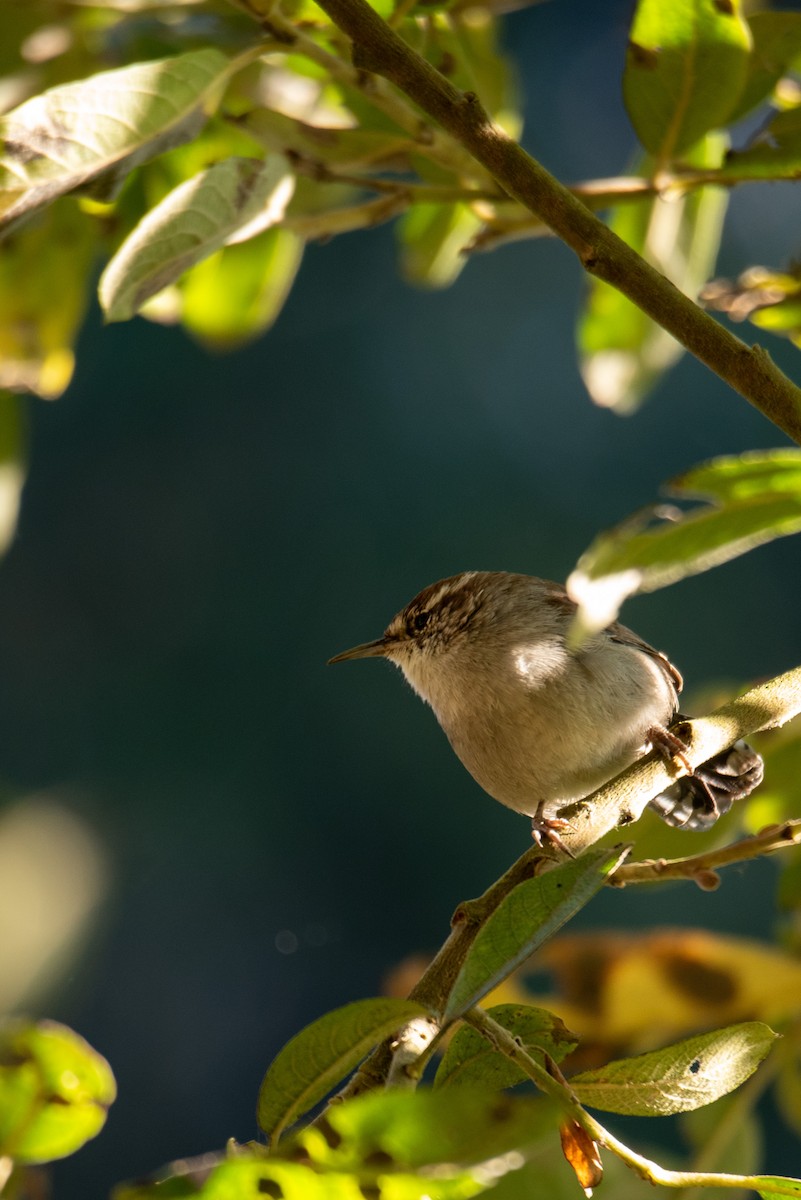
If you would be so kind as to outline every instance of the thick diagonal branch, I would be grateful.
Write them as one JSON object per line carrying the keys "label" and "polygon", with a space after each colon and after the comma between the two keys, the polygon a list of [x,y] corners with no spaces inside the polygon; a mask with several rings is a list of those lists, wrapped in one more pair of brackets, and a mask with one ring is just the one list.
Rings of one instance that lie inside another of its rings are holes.
{"label": "thick diagonal branch", "polygon": [[613,285],[794,440],[801,445],[801,391],[773,363],[761,346],[748,347],[690,300],[607,227],[485,114],[475,94],[458,90],[384,22],[365,0],[319,0],[320,5],[352,42],[354,65],[388,79],[458,141],[494,178],[505,191],[531,211],[576,253],[587,272]]}

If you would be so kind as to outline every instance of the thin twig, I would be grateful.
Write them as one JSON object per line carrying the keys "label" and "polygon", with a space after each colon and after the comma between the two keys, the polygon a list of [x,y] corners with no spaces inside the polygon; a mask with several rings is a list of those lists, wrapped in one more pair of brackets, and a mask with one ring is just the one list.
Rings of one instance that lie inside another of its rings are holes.
{"label": "thin twig", "polygon": [[801,820],[793,820],[761,830],[758,834],[727,846],[684,858],[670,860],[656,859],[629,862],[618,868],[612,881],[614,886],[665,881],[673,879],[696,879],[725,866],[738,862],[746,861],[801,844]]}

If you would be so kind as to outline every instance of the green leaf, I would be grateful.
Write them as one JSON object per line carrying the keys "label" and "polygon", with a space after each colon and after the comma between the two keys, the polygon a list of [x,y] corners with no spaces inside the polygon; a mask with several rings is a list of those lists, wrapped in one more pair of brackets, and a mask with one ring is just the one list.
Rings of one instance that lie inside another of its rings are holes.
{"label": "green leaf", "polygon": [[97,238],[93,222],[80,212],[74,200],[65,199],[18,230],[3,243],[0,255],[0,388],[30,391],[48,400],[63,394],[71,379],[74,366],[73,347],[88,304]]}
{"label": "green leaf", "polygon": [[260,1089],[257,1114],[259,1126],[273,1142],[285,1127],[300,1117],[320,1100],[348,1073],[353,1069],[378,1042],[398,1031],[414,1018],[426,1016],[426,1010],[414,1002],[390,998],[372,998],[354,1002],[326,1014],[305,1028],[285,1045],[268,1068]]}
{"label": "green leaf", "polygon": [[760,1196],[768,1200],[777,1196],[801,1197],[801,1180],[784,1177],[766,1176],[754,1176],[750,1184],[758,1190]]}
{"label": "green leaf", "polygon": [[556,1128],[558,1117],[551,1102],[534,1097],[504,1096],[468,1088],[433,1092],[425,1089],[376,1092],[330,1107],[321,1126],[314,1124],[286,1141],[284,1152],[290,1159],[300,1148],[316,1166],[326,1170],[349,1171],[360,1176],[369,1165],[385,1176],[446,1166],[453,1172],[532,1144],[536,1139]]}
{"label": "green leaf", "polygon": [[16,219],[66,193],[103,181],[108,195],[134,166],[194,136],[201,128],[233,65],[215,49],[202,49],[172,58],[125,67],[46,91],[5,115],[0,121],[0,138],[5,142],[0,162],[0,226],[6,226]]}
{"label": "green leaf", "polygon": [[[479,1085],[491,1091],[500,1091],[527,1080],[528,1076],[512,1061],[492,1047],[484,1037],[473,1028],[462,1026],[450,1041],[436,1074],[433,1087]],[[526,1005],[504,1004],[487,1009],[487,1014],[519,1040],[524,1049],[538,1061],[542,1063],[545,1052],[558,1063],[579,1043],[558,1017],[544,1009]]]}
{"label": "green leaf", "polygon": [[768,97],[779,80],[801,53],[801,13],[764,11],[752,14],[748,19],[753,41],[745,83],[737,104],[728,119],[730,123],[739,120]]}
{"label": "green leaf", "polygon": [[801,452],[796,448],[784,448],[779,450],[746,452],[736,456],[722,456],[703,463],[674,478],[668,486],[673,494],[688,497],[708,498],[722,503],[762,496],[769,493],[801,493]]}
{"label": "green leaf", "polygon": [[444,1015],[448,1021],[460,1016],[496,986],[584,906],[604,885],[623,857],[619,848],[591,850],[577,859],[558,866],[520,884],[505,898],[480,930],[468,951],[450,994]]}
{"label": "green leaf", "polygon": [[740,14],[739,0],[673,0],[669,5],[662,0],[639,0],[631,32],[623,85],[626,108],[641,143],[661,167],[694,144],[708,131],[725,125],[740,96],[748,70],[751,41],[748,26]]}
{"label": "green leaf", "polygon": [[577,646],[589,632],[604,628],[614,620],[624,600],[635,593],[653,591],[723,563],[773,539],[801,531],[801,450],[791,449],[717,458],[674,480],[667,488],[678,495],[708,495],[714,503],[685,512],[674,510],[656,515],[668,517],[654,527],[646,528],[653,512],[638,515],[599,535],[582,556],[568,581],[568,591],[579,607],[572,641]]}
{"label": "green leaf", "polygon": [[43,1021],[34,1025],[21,1022],[11,1022],[0,1028],[0,1153],[22,1163],[45,1162],[71,1154],[99,1133],[105,1122],[108,1108],[115,1098],[117,1088],[108,1063],[72,1030],[53,1022]]}
{"label": "green leaf", "polygon": [[287,160],[275,154],[266,160],[232,157],[217,163],[177,187],[142,219],[108,264],[99,281],[99,298],[108,322],[129,319],[147,299],[175,280],[191,266],[220,248],[226,242],[243,241],[281,221],[295,183]]}
{"label": "green leaf", "polygon": [[302,1163],[291,1163],[253,1153],[239,1153],[226,1160],[207,1155],[191,1160],[182,1160],[174,1164],[170,1171],[151,1181],[123,1184],[113,1191],[113,1200],[256,1200],[275,1197],[285,1200],[365,1200],[366,1195],[377,1200],[433,1200],[467,1200],[486,1191],[487,1183],[474,1178],[470,1172],[460,1172],[437,1177],[435,1193],[430,1178],[404,1174],[383,1174],[380,1168],[366,1169],[362,1174],[328,1171],[322,1173]]}
{"label": "green leaf", "polygon": [[224,247],[188,271],[178,285],[180,319],[187,330],[204,343],[217,350],[228,350],[237,348],[269,329],[277,318],[290,291],[301,262],[304,248],[304,241],[290,230],[276,226],[245,243]]}
{"label": "green leaf", "polygon": [[[600,279],[592,279],[587,289],[587,298],[577,331],[582,378],[594,402],[624,415],[633,412],[663,374],[685,352],[678,342],[619,291]],[[611,213],[609,223],[611,229],[692,299],[714,269],[728,197],[722,188],[703,187],[669,200],[659,197],[618,205]],[[693,150],[687,161],[699,169],[718,168],[727,144],[723,136],[709,134]],[[649,174],[652,164],[643,161],[636,169],[637,174]]]}
{"label": "green leaf", "polygon": [[752,143],[744,150],[730,153],[720,171],[721,180],[746,180],[796,178],[801,170],[801,107],[796,107],[776,114],[768,124],[761,128]]}
{"label": "green leaf", "polygon": [[777,1036],[768,1026],[760,1022],[747,1022],[685,1040],[660,1050],[612,1062],[601,1068],[571,1077],[570,1086],[582,1104],[605,1111],[634,1116],[658,1116],[695,1110],[732,1091],[750,1077],[768,1053]]}
{"label": "green leaf", "polygon": [[453,283],[466,265],[467,259],[464,252],[483,223],[473,212],[469,205],[462,203],[421,203],[413,205],[401,218],[396,226],[401,249],[400,265],[404,278],[417,285],[432,288],[444,288]]}

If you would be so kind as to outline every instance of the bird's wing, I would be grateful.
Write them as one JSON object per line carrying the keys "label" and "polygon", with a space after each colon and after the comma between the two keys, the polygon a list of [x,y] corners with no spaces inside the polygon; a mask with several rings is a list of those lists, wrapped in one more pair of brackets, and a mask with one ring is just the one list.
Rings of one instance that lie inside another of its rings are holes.
{"label": "bird's wing", "polygon": [[681,674],[664,653],[656,649],[646,642],[631,630],[619,623],[615,622],[606,631],[610,639],[622,645],[634,648],[645,654],[655,661],[673,688],[677,699],[683,688],[683,678]]}
{"label": "bird's wing", "polygon": [[[651,658],[660,668],[675,693],[677,701],[683,687],[683,678],[681,674],[664,653],[651,646],[630,629],[616,621],[603,632],[614,642],[637,650]],[[548,583],[545,588],[544,597],[545,602],[562,613],[566,624],[570,621],[575,613],[577,606],[561,585]]]}

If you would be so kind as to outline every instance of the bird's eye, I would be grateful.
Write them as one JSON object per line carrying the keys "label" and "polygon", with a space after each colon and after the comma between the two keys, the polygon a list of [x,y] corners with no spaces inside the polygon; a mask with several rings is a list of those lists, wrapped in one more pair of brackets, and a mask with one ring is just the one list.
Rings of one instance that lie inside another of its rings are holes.
{"label": "bird's eye", "polygon": [[414,628],[419,631],[425,628],[428,623],[430,617],[430,613],[426,611],[421,611],[414,616],[413,621]]}

